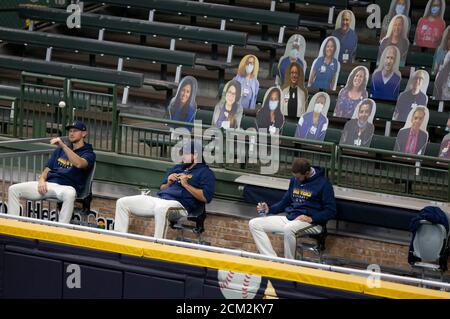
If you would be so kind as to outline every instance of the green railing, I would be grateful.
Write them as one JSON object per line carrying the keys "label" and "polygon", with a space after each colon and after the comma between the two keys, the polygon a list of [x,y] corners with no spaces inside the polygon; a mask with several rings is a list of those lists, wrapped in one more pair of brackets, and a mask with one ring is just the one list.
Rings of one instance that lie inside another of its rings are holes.
{"label": "green railing", "polygon": [[14,137],[14,112],[20,102],[19,98],[4,96],[0,96],[0,135],[5,136]]}
{"label": "green railing", "polygon": [[22,72],[21,77],[21,97],[18,110],[15,115],[14,135],[23,138],[36,138],[57,136],[62,134],[61,127],[63,123],[67,123],[67,108],[59,107],[60,101],[67,101],[67,83],[66,79],[60,77]]}
{"label": "green railing", "polygon": [[450,201],[449,166],[450,160],[426,156],[413,155],[390,151],[367,148],[348,146],[339,146],[337,156],[338,161],[337,178],[337,185],[353,188],[392,194],[437,200]]}
{"label": "green railing", "polygon": [[39,138],[65,135],[65,125],[75,119],[84,121],[88,129],[87,141],[92,144],[96,150],[115,151],[118,124],[117,113],[117,86],[112,84],[65,78],[32,73],[22,72],[21,95],[19,106],[14,118],[14,125],[13,136],[23,138]]}
{"label": "green railing", "polygon": [[[44,76],[36,80],[36,75],[24,73],[20,106],[14,113],[14,133],[20,137],[42,137],[65,133],[63,124],[73,119],[83,120],[88,126],[88,140],[96,150],[110,151],[130,156],[147,158],[164,161],[172,161],[171,152],[179,140],[173,135],[173,128],[182,127],[189,129],[193,138],[200,138],[207,151],[214,147],[219,160],[215,162],[207,161],[211,166],[234,172],[261,174],[264,168],[275,168],[270,175],[281,177],[291,177],[291,163],[295,157],[305,157],[311,160],[313,164],[325,168],[328,176],[333,183],[340,186],[399,195],[437,200],[450,201],[449,160],[425,156],[416,156],[384,150],[346,146],[338,146],[334,143],[303,140],[291,137],[281,136],[272,142],[270,135],[248,130],[231,130],[215,129],[210,136],[204,134],[212,129],[210,125],[195,126],[195,124],[130,114],[119,114],[117,108],[117,90],[115,85],[77,80],[65,80],[60,78]],[[11,117],[11,109],[5,109],[4,114],[4,123],[9,124]],[[271,156],[274,144],[278,146],[278,156]],[[65,100],[68,105],[64,108],[57,107],[60,100]],[[260,147],[266,147],[265,157],[261,157]],[[25,77],[35,77],[34,81],[25,81]],[[10,132],[10,125],[6,130],[3,134]]]}
{"label": "green railing", "polygon": [[[217,155],[218,162],[208,162],[209,166],[222,168],[232,171],[240,171],[250,173],[260,173],[264,166],[268,171],[270,165],[279,167],[273,175],[281,177],[290,177],[292,160],[297,157],[305,157],[310,159],[314,165],[325,167],[330,178],[334,180],[335,162],[335,147],[334,143],[308,141],[282,136],[272,144],[270,135],[262,133],[258,134],[254,131],[213,129],[210,125],[195,126],[194,124],[130,114],[119,114],[119,125],[118,152],[126,155],[150,158],[158,160],[171,161],[172,148],[179,142],[172,133],[174,127],[186,127],[192,131],[191,138],[201,138],[205,150],[204,154]],[[278,147],[279,156],[273,157],[274,147]],[[264,146],[266,150],[261,154],[259,149]],[[208,128],[212,136],[205,134]],[[258,144],[257,139],[263,139]]]}
{"label": "green railing", "polygon": [[[42,171],[51,155],[53,149],[40,150],[36,151],[11,151],[9,147],[13,147],[19,145],[31,144],[37,142],[48,142],[48,139],[29,139],[31,140],[16,141],[18,140],[0,142],[0,201],[1,205],[0,212],[5,212],[5,204],[7,201],[8,188],[13,184],[23,182],[32,181],[36,181],[38,176]],[[32,212],[39,211],[42,218],[43,201],[22,201],[22,209],[27,212]],[[46,210],[48,212],[56,209],[56,205],[53,205],[53,209],[50,208],[50,203],[47,203]]]}
{"label": "green railing", "polygon": [[92,144],[95,149],[107,151],[115,151],[118,123],[117,114],[118,116],[117,103],[117,86],[112,84],[73,79],[68,80],[69,100],[69,106],[73,111],[69,117],[70,121],[74,119],[83,121],[86,125],[88,129],[88,136],[87,141]]}
{"label": "green railing", "polygon": [[[347,146],[338,146],[332,143],[303,140],[291,137],[280,136],[278,142],[279,149],[278,170],[271,175],[281,177],[291,177],[290,169],[293,159],[297,157],[305,157],[311,160],[313,164],[325,168],[328,176],[336,185],[352,188],[436,200],[450,201],[449,168],[449,160],[425,156],[408,155],[396,152],[376,149]],[[128,114],[119,114],[119,125],[118,152],[122,154],[166,161],[171,161],[171,155],[172,147],[179,141],[173,137],[171,127],[186,127],[192,130],[191,137],[201,136],[205,148],[212,144],[212,139],[203,135],[210,125],[205,125],[201,128],[195,128],[194,124]],[[215,142],[222,145],[223,159],[222,163],[211,163],[211,167],[217,167],[236,172],[261,174],[261,168],[267,166],[261,162],[259,155],[255,156],[250,155],[258,148],[265,145],[271,151],[270,138],[266,134],[267,142],[258,143],[252,137],[257,135],[248,131],[238,130],[221,130],[223,140]],[[226,152],[235,151],[231,161],[226,161]],[[235,138],[231,140],[230,131],[237,135],[241,134],[242,139]],[[264,137],[264,133],[257,136]],[[240,157],[238,149],[242,152]]]}

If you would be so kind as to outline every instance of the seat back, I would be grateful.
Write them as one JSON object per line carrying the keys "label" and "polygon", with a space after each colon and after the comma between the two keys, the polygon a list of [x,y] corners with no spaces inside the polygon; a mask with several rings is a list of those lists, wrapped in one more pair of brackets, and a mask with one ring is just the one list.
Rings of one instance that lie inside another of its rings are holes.
{"label": "seat back", "polygon": [[421,221],[421,224],[417,230],[413,243],[414,255],[419,258],[421,258],[422,262],[437,263],[440,257],[441,251],[447,239],[447,235],[446,230],[444,226],[439,224],[432,224],[427,221]]}
{"label": "seat back", "polygon": [[326,238],[328,234],[326,225],[324,225],[323,227],[322,225],[322,230],[320,233],[316,234],[304,234],[301,236],[306,236],[316,241],[318,250],[321,251],[325,250],[325,244]]}
{"label": "seat back", "polygon": [[77,194],[77,200],[83,200],[88,197],[92,194],[92,184],[95,172],[96,165],[95,161],[94,164],[92,168],[89,173],[87,178],[85,184],[79,194]]}
{"label": "seat back", "polygon": [[322,230],[320,233],[316,234],[310,234],[309,237],[314,239],[317,241],[318,249],[321,250],[325,250],[325,241],[328,234],[326,225],[324,225],[323,227],[322,225]]}

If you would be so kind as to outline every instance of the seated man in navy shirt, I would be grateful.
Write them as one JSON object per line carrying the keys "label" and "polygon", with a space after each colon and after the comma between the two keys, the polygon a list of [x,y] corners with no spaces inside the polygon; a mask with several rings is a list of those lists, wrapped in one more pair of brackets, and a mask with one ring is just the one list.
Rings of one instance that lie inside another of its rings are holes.
{"label": "seated man in navy shirt", "polygon": [[37,181],[27,182],[15,184],[9,187],[8,196],[8,210],[11,215],[19,215],[20,211],[20,198],[25,198],[29,200],[40,200],[48,198],[56,198],[63,203],[59,216],[59,222],[64,223],[70,223],[73,212],[74,203],[77,194],[82,191],[90,172],[94,165],[96,157],[91,144],[84,142],[87,132],[85,124],[80,121],[75,121],[70,125],[66,126],[70,145],[66,145],[59,137],[51,139],[50,143],[59,146],[52,154],[44,170]]}
{"label": "seated man in navy shirt", "polygon": [[121,198],[116,202],[115,222],[114,231],[127,232],[129,224],[129,218],[131,213],[139,216],[155,216],[155,225],[154,238],[163,238],[166,224],[166,216],[169,208],[181,208],[181,215],[187,216],[188,212],[195,210],[201,203],[209,203],[212,199],[215,189],[215,176],[211,169],[205,164],[201,162],[201,155],[196,152],[194,142],[183,147],[182,163],[177,165],[170,169],[160,187],[160,191],[155,196],[143,195],[130,196]]}
{"label": "seated man in navy shirt", "polygon": [[[280,201],[269,208],[266,203],[259,203],[257,207],[258,212],[263,212],[268,216],[253,218],[249,223],[249,227],[255,241],[258,251],[262,254],[276,257],[277,256],[266,233],[269,232],[284,232],[284,250],[285,258],[294,259],[296,240],[296,233],[301,232],[312,234],[316,234],[322,232],[322,227],[326,225],[327,221],[334,218],[336,214],[336,207],[333,187],[324,175],[324,171],[317,167],[312,167],[308,160],[301,158],[297,158],[292,165],[292,172],[294,176],[291,178],[288,190]],[[277,215],[280,213],[286,213],[282,215]]]}

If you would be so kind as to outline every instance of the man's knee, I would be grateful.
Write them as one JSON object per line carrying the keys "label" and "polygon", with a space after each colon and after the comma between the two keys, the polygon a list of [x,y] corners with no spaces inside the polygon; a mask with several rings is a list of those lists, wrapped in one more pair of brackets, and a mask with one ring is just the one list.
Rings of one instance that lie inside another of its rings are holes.
{"label": "man's knee", "polygon": [[301,232],[301,230],[295,230],[288,226],[290,225],[288,223],[283,229],[284,237],[296,236],[297,233]]}
{"label": "man's knee", "polygon": [[116,202],[116,207],[120,207],[122,208],[128,206],[126,205],[127,199],[127,197],[121,197],[123,198],[119,198]]}
{"label": "man's knee", "polygon": [[262,218],[254,218],[249,221],[249,229],[252,230],[259,230],[261,229],[261,225],[260,220]]}
{"label": "man's knee", "polygon": [[63,201],[75,201],[77,195],[75,189],[73,188],[67,188],[63,193]]}
{"label": "man's knee", "polygon": [[285,238],[286,237],[299,235],[304,232],[304,230],[312,226],[309,225],[309,224],[302,222],[301,221],[300,226],[297,221],[292,221],[286,224],[285,223],[283,230]]}
{"label": "man's knee", "polygon": [[188,215],[188,212],[183,208],[174,208],[170,207],[166,209],[161,209],[161,211],[160,213],[165,216],[168,221],[175,222],[185,219]]}
{"label": "man's knee", "polygon": [[128,207],[130,206],[129,203],[130,196],[124,196],[126,197],[119,198],[116,202],[116,212],[125,213],[129,212],[130,208]]}
{"label": "man's knee", "polygon": [[8,191],[10,194],[14,194],[18,193],[19,190],[21,186],[20,183],[19,184],[15,184],[11,185],[8,189]]}

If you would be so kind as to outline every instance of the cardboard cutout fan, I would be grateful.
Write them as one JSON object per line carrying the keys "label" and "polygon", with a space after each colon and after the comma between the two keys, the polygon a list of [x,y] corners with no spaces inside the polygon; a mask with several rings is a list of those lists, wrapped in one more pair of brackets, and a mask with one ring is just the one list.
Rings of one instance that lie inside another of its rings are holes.
{"label": "cardboard cutout fan", "polygon": [[318,92],[310,100],[307,112],[300,118],[296,128],[295,137],[299,138],[319,141],[323,141],[325,139],[326,133],[328,126],[328,122],[327,115],[330,103],[330,99],[329,95],[325,92]]}
{"label": "cardboard cutout fan", "polygon": [[428,141],[428,133],[426,129],[428,122],[429,117],[429,113],[428,109],[424,106],[418,106],[413,109],[410,112],[404,127],[399,131],[396,140],[394,151],[406,153],[410,154],[423,155],[425,151]]}
{"label": "cardboard cutout fan", "polygon": [[257,78],[259,70],[259,61],[257,57],[253,55],[245,55],[242,59],[239,65],[237,74],[234,79],[241,83],[241,104],[244,109],[250,109],[254,110],[256,107],[256,101],[259,89],[259,82]]}
{"label": "cardboard cutout fan", "polygon": [[331,90],[335,90],[340,70],[340,64],[338,60],[338,57],[340,49],[340,45],[339,40],[335,37],[331,36],[326,38],[323,42],[321,46],[319,55],[314,61],[311,70],[308,83],[308,87],[315,89]]}
{"label": "cardboard cutout fan", "polygon": [[374,131],[373,119],[375,115],[376,109],[376,103],[371,99],[363,99],[357,106],[354,112],[352,119],[348,121],[345,125],[341,135],[340,144],[345,145],[350,145],[360,147],[370,147],[371,141],[373,137]]}

